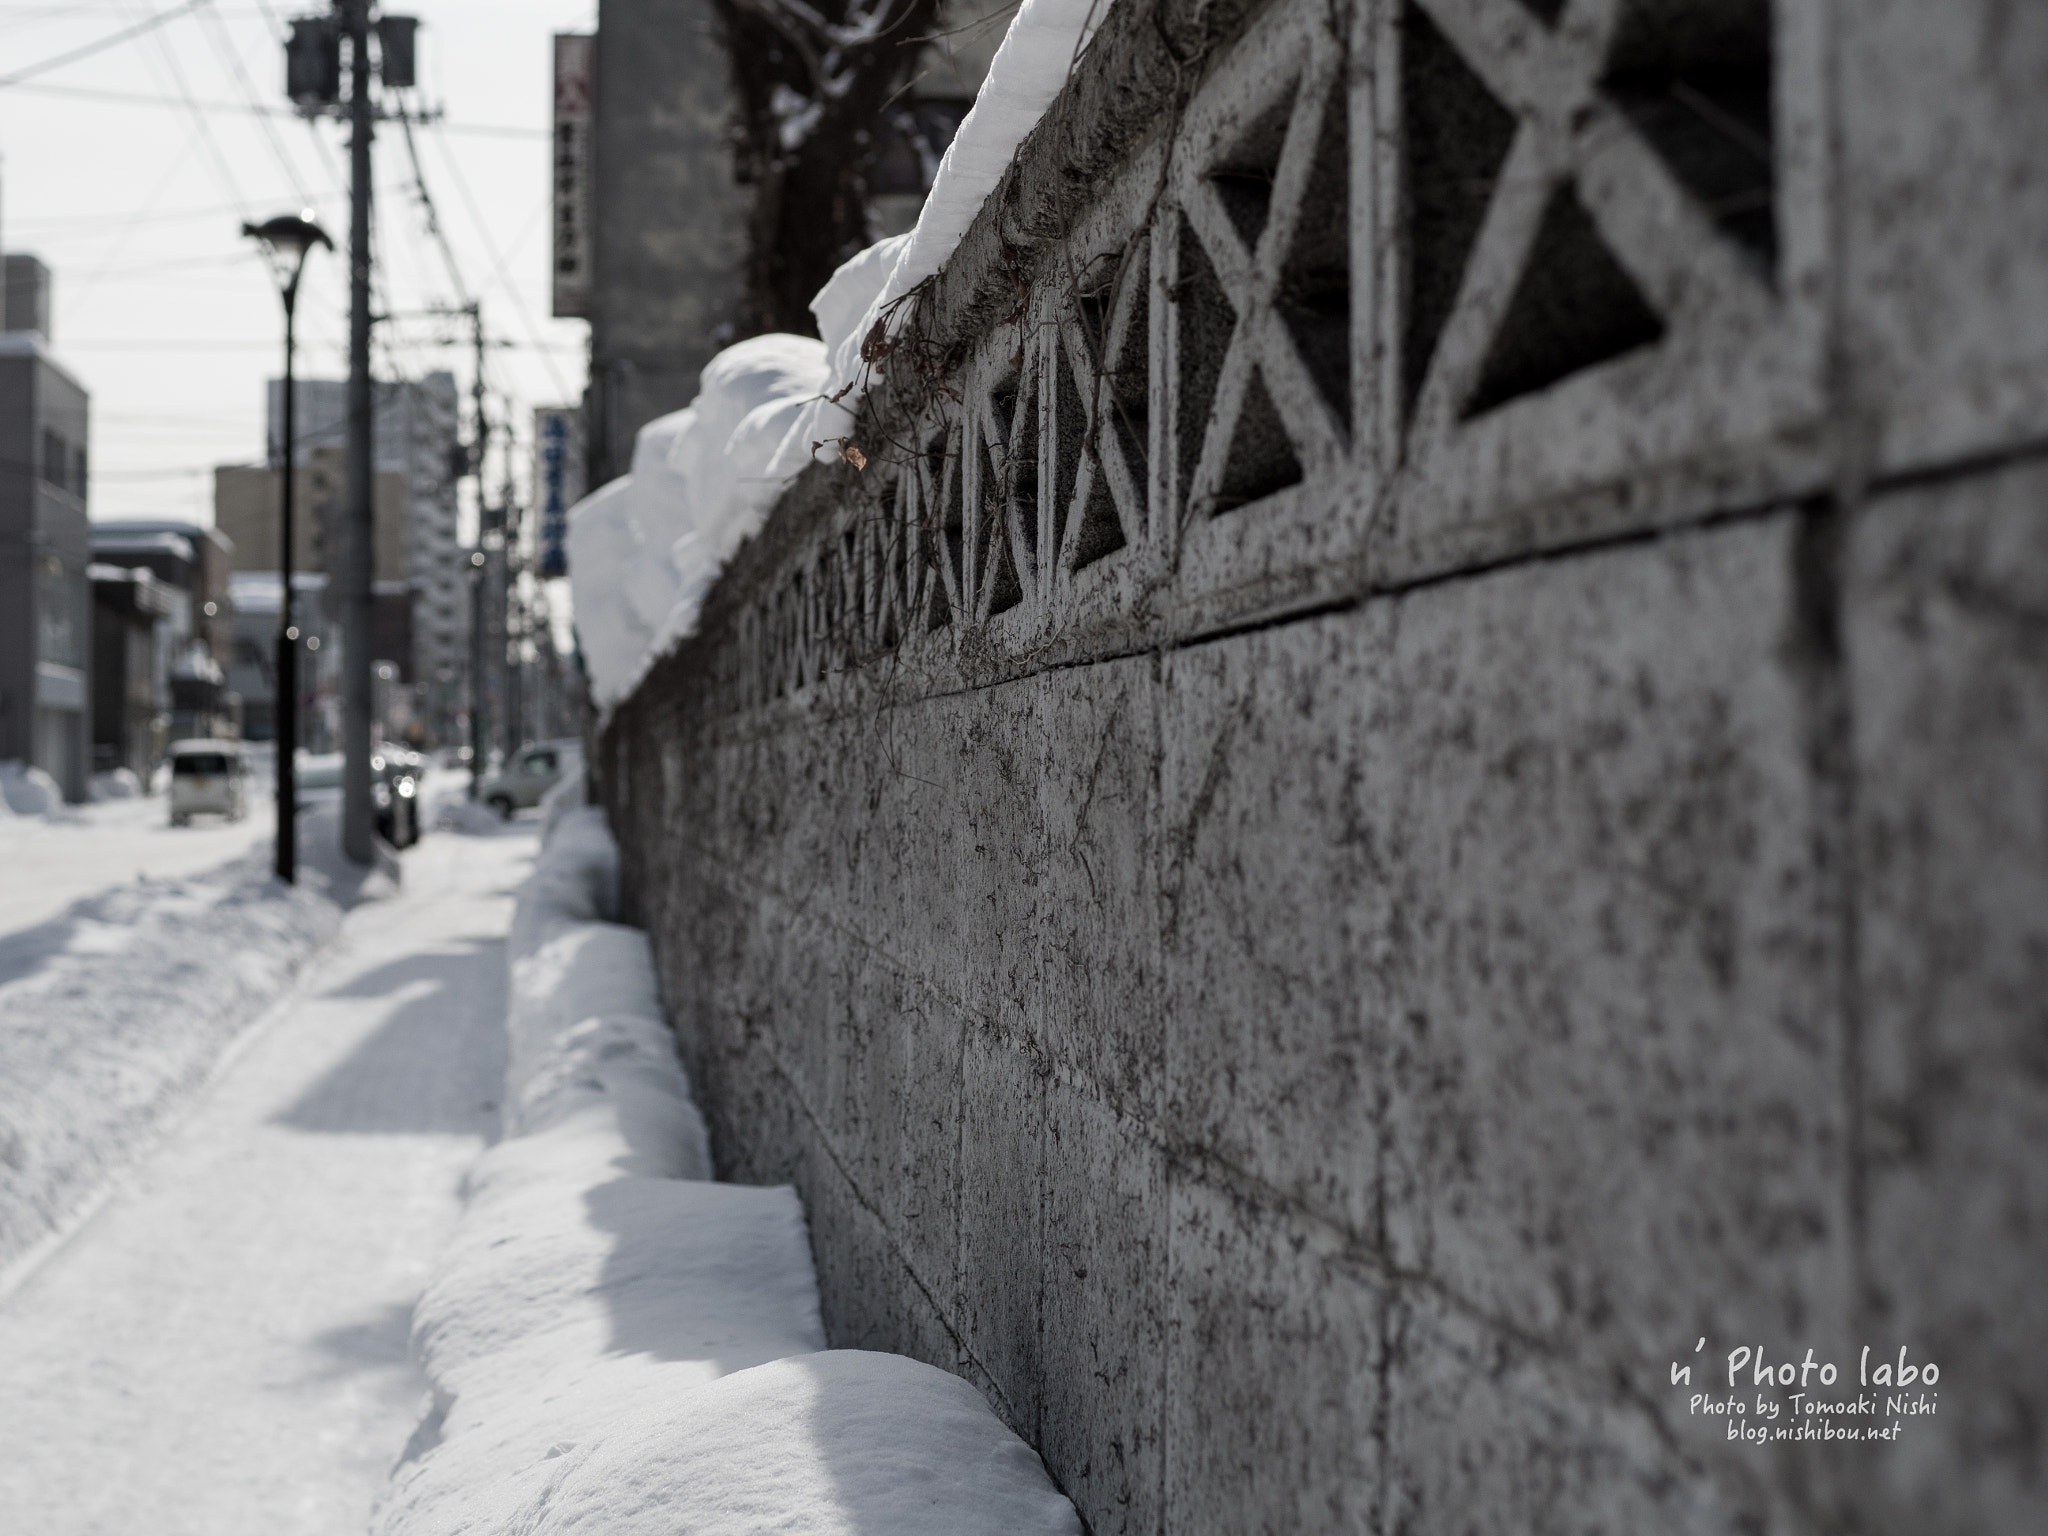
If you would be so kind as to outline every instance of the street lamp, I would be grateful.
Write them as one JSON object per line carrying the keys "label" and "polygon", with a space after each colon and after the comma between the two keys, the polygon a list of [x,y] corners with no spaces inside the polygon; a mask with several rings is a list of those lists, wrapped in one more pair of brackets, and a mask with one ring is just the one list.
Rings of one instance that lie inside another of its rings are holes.
{"label": "street lamp", "polygon": [[316,245],[333,250],[333,242],[307,213],[277,216],[259,225],[244,223],[242,234],[257,241],[272,265],[281,292],[285,315],[285,336],[281,454],[281,528],[280,567],[282,586],[277,641],[275,730],[276,740],[276,874],[287,883],[296,883],[296,819],[295,750],[298,736],[296,638],[292,607],[294,508],[293,452],[295,437],[294,317],[298,287],[306,257]]}

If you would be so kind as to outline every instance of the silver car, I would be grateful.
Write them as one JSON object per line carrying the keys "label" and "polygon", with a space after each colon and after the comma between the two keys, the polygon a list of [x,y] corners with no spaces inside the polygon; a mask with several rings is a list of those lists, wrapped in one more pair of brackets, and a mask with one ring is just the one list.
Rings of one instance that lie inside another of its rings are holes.
{"label": "silver car", "polygon": [[534,807],[580,760],[581,744],[573,739],[527,745],[521,748],[502,769],[486,777],[477,789],[476,798],[508,820],[517,810]]}

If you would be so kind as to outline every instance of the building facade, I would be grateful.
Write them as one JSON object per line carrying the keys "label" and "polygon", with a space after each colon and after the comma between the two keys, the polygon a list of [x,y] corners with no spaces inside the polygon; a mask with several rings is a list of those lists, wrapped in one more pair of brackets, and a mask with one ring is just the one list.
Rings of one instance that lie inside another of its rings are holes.
{"label": "building facade", "polygon": [[166,638],[173,610],[172,592],[147,569],[94,563],[89,568],[93,608],[92,665],[92,769],[95,774],[126,770],[144,785],[172,737],[170,727],[169,653]]}
{"label": "building facade", "polygon": [[[233,658],[230,576],[235,546],[222,530],[176,519],[95,520],[91,528],[96,614],[110,604],[117,609],[138,596],[103,584],[129,572],[153,576],[155,594],[166,607],[158,624],[154,676],[161,690],[167,740],[240,735],[242,728],[241,700],[228,683],[227,672]],[[127,762],[131,746],[109,754],[112,738],[106,735],[116,717],[95,704],[94,763],[111,754]],[[110,667],[127,668],[125,661],[110,661],[104,666],[95,658],[95,689]],[[102,620],[96,617],[96,642]]]}
{"label": "building facade", "polygon": [[[465,700],[469,640],[468,553],[460,538],[458,485],[463,471],[460,402],[453,374],[439,370],[416,379],[376,383],[372,458],[380,483],[375,575],[377,659],[399,665],[404,704],[435,741],[455,741]],[[345,449],[347,406],[344,380],[295,380],[294,464],[308,467]],[[269,464],[282,462],[282,380],[272,380],[267,393]],[[405,487],[402,531],[391,532],[384,511],[383,476],[397,476]],[[345,461],[329,457],[338,471]]]}
{"label": "building facade", "polygon": [[0,760],[22,760],[49,772],[71,801],[86,798],[90,770],[91,599],[87,574],[92,549],[87,509],[89,394],[52,356],[48,331],[49,273],[33,256],[9,255],[5,261],[7,323],[24,327],[0,333]]}
{"label": "building facade", "polygon": [[[280,476],[274,468],[226,465],[215,470],[215,525],[232,541],[235,615],[231,688],[241,695],[247,733],[254,739],[271,739],[274,727],[274,651],[279,588]],[[324,618],[324,594],[339,578],[344,551],[346,469],[344,449],[324,443],[304,446],[295,469],[294,570],[295,620],[307,645],[319,633],[326,651],[316,665],[310,650],[300,660],[301,680],[310,684],[339,665],[341,636]],[[373,478],[373,661],[396,665],[404,685],[398,693],[409,719],[416,664],[414,614],[419,594],[410,574],[414,567],[410,482],[401,470],[380,468]]]}
{"label": "building facade", "polygon": [[591,221],[594,269],[589,302],[590,376],[585,415],[592,487],[627,471],[638,428],[694,399],[702,366],[740,334],[745,217],[744,194],[734,181],[727,129],[729,113],[728,67],[710,0],[600,0],[596,47],[595,135]]}

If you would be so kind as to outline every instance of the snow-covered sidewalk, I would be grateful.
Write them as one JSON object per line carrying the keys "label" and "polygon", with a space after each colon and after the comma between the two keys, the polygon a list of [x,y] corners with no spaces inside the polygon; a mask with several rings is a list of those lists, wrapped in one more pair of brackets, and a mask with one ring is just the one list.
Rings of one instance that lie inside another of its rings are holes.
{"label": "snow-covered sidewalk", "polygon": [[243,1536],[363,1532],[376,1494],[417,1420],[423,1387],[405,1347],[413,1302],[458,1213],[461,1176],[495,1131],[504,1058],[505,932],[535,845],[530,834],[487,838],[432,836],[407,855],[404,890],[353,909],[331,947],[257,1028],[167,1141],[89,1222],[0,1305],[0,1526],[46,1536]]}

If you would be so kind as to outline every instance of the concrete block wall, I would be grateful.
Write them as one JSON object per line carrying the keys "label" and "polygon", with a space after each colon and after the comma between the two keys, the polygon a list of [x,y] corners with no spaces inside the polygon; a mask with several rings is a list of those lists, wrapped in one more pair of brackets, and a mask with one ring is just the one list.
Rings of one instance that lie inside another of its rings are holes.
{"label": "concrete block wall", "polygon": [[[2048,22],[2026,7],[1437,0],[1237,8],[1126,0],[922,307],[861,432],[870,466],[807,475],[711,594],[702,630],[611,719],[600,760],[630,904],[647,925],[725,1175],[803,1191],[834,1342],[904,1351],[962,1372],[1035,1444],[1094,1532],[2016,1532],[2048,1525],[2041,1433],[2048,1401],[2048,453],[2044,133]],[[1689,1403],[1739,1345],[1857,1373],[1862,1347],[1940,1365],[1938,1408],[1883,1444],[1743,1441]],[[1717,161],[1671,104],[1696,97],[1758,156]]]}

